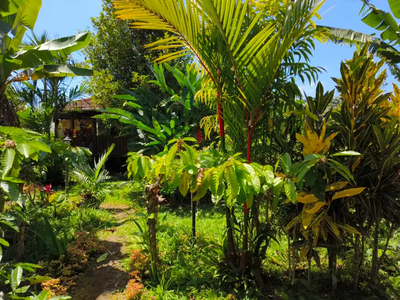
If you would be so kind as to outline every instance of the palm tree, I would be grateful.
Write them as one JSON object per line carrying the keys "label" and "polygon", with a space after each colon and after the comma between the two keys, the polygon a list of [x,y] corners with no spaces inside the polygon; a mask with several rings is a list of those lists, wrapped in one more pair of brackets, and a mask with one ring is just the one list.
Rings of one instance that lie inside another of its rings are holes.
{"label": "palm tree", "polygon": [[[225,151],[225,128],[235,141],[247,140],[247,161],[251,162],[252,137],[259,121],[262,119],[264,106],[272,98],[274,91],[272,87],[277,77],[278,72],[291,49],[301,42],[308,44],[315,38],[324,39],[323,33],[315,28],[312,18],[318,15],[318,11],[326,0],[309,0],[289,2],[274,15],[270,15],[268,5],[263,5],[257,1],[225,0],[128,0],[114,1],[117,16],[122,19],[133,20],[132,27],[139,29],[156,29],[170,32],[172,36],[145,46],[154,50],[173,49],[178,50],[159,57],[157,62],[164,62],[188,55],[194,56],[208,78],[208,83],[215,91],[215,101],[211,101],[217,112],[221,145],[222,150]],[[244,208],[245,216],[241,262],[241,271],[246,267],[246,255],[248,244],[248,208],[246,202]],[[227,209],[228,253],[234,252],[230,247],[233,243],[229,217],[229,209]],[[299,57],[304,56],[300,50]]]}

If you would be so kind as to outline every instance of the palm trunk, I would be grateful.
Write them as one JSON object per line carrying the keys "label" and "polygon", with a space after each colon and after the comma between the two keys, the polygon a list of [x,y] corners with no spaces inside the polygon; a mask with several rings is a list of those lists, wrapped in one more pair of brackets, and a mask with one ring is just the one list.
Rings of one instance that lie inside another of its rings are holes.
{"label": "palm trunk", "polygon": [[[243,237],[242,251],[241,255],[240,268],[241,274],[247,268],[249,263],[248,258],[248,238],[249,216],[249,209],[246,202],[245,204],[244,202],[244,216]],[[252,135],[251,131],[248,127],[247,134],[247,163],[250,164],[251,162],[251,153]]]}
{"label": "palm trunk", "polygon": [[248,260],[248,234],[249,216],[249,212],[247,206],[245,202],[244,209],[244,220],[242,246],[242,250],[240,264],[240,273],[243,273],[248,266],[249,261]]}
{"label": "palm trunk", "polygon": [[[225,211],[227,231],[227,256],[226,258],[228,262],[233,262],[236,258],[235,244],[233,236],[233,231],[231,225],[231,210],[225,203]],[[219,129],[219,134],[221,142],[221,148],[223,153],[226,153],[225,136],[224,122],[223,109],[222,105],[220,101],[220,94],[221,93],[217,92],[218,103],[217,106],[217,110]]]}
{"label": "palm trunk", "polygon": [[221,148],[224,153],[226,152],[225,138],[224,121],[223,112],[223,108],[221,103],[219,99],[220,97],[219,91],[218,93],[218,98],[217,111],[219,127],[219,132],[221,143]]}

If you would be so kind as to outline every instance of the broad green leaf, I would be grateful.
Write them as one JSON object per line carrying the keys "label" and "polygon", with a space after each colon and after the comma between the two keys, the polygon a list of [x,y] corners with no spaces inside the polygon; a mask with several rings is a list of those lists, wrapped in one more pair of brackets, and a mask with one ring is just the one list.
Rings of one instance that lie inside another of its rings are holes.
{"label": "broad green leaf", "polygon": [[[28,77],[32,80],[37,80],[45,78],[62,77],[90,76],[93,76],[93,71],[89,69],[71,66],[63,65],[43,65],[37,68],[32,68],[24,70],[22,73]],[[16,81],[20,81],[17,78]]]}
{"label": "broad green leaf", "polygon": [[0,181],[0,187],[10,196],[12,200],[18,203],[19,205],[24,206],[25,204],[25,198],[20,192],[17,184],[12,182],[6,181]]}
{"label": "broad green leaf", "polygon": [[165,131],[170,137],[172,133],[170,129],[164,125],[161,125],[164,131]]}
{"label": "broad green leaf", "polygon": [[188,141],[197,143],[197,140],[195,138],[191,137],[187,137],[183,138],[184,141]]}
{"label": "broad green leaf", "polygon": [[6,247],[9,247],[9,243],[5,240],[1,238],[0,239],[0,244]]}
{"label": "broad green leaf", "polygon": [[367,16],[362,19],[363,22],[367,25],[371,27],[375,28],[384,20],[382,16],[377,13],[373,11],[371,11]]}
{"label": "broad green leaf", "polygon": [[185,197],[187,195],[189,188],[189,184],[190,176],[187,172],[183,172],[180,179],[179,186],[179,190],[181,194],[181,195]]}
{"label": "broad green leaf", "polygon": [[99,263],[107,259],[108,255],[108,252],[107,252],[103,254],[96,259],[96,262]]}
{"label": "broad green leaf", "polygon": [[9,148],[5,148],[2,154],[1,155],[1,163],[0,170],[2,178],[3,179],[5,178],[12,168],[14,163],[14,158],[15,160],[16,153],[15,149]]}
{"label": "broad green leaf", "polygon": [[161,144],[161,142],[159,141],[154,141],[149,143],[148,142],[145,146],[144,144],[145,147],[157,145]]}
{"label": "broad green leaf", "polygon": [[115,95],[113,96],[112,97],[112,98],[119,99],[134,101],[138,100],[137,99],[135,96],[131,95]]}
{"label": "broad green leaf", "polygon": [[296,187],[292,180],[290,179],[286,179],[284,183],[284,187],[285,193],[287,197],[290,201],[294,202],[297,200],[297,196]]}
{"label": "broad green leaf", "polygon": [[30,141],[31,148],[32,147],[33,147],[39,150],[44,152],[51,153],[51,149],[46,143],[36,140],[32,140],[34,141]]}
{"label": "broad green leaf", "polygon": [[29,158],[31,154],[35,151],[30,145],[29,143],[18,143],[17,145],[17,149],[25,158]]}
{"label": "broad green leaf", "polygon": [[276,177],[275,179],[274,177],[273,188],[274,199],[273,206],[274,210],[276,210],[277,209],[280,195],[284,181],[282,177]]}
{"label": "broad green leaf", "polygon": [[22,277],[23,273],[23,270],[19,265],[11,270],[10,279],[10,283],[12,291],[15,292],[20,284],[21,282]]}
{"label": "broad green leaf", "polygon": [[32,285],[48,281],[53,279],[53,278],[46,276],[42,276],[37,275],[33,276],[25,279],[29,281],[31,285]]}
{"label": "broad green leaf", "polygon": [[282,158],[282,165],[283,171],[287,174],[289,174],[291,166],[292,166],[291,158],[289,154],[287,153],[285,153]]}
{"label": "broad green leaf", "polygon": [[290,116],[292,114],[296,116],[297,117],[302,117],[300,116],[305,115],[316,121],[318,121],[318,117],[314,114],[308,110],[294,110],[285,115],[289,115]]}
{"label": "broad green leaf", "polygon": [[[20,128],[16,127],[6,126],[0,126],[0,133],[11,136],[27,137],[31,137],[35,135],[33,132],[29,132]],[[42,136],[40,134],[36,133],[36,136],[38,137]]]}
{"label": "broad green leaf", "polygon": [[203,198],[205,195],[209,187],[210,181],[210,177],[206,175],[205,174],[202,182],[200,186],[197,190],[196,194],[193,199],[193,201],[197,201]]}
{"label": "broad green leaf", "polygon": [[249,198],[244,202],[246,203],[248,208],[250,208],[252,206],[253,202],[254,195],[250,195]]}
{"label": "broad green leaf", "polygon": [[314,165],[318,162],[314,160],[312,161],[305,162],[299,170],[299,173],[297,177],[297,185],[299,190],[302,190],[303,188],[303,179],[306,174],[310,169],[314,167]]}
{"label": "broad green leaf", "polygon": [[251,181],[251,185],[254,190],[255,194],[257,194],[260,192],[261,186],[260,179],[258,175],[253,168],[254,167],[248,164],[243,164],[243,165],[249,174],[249,178],[250,177],[248,181],[250,183]]}
{"label": "broad green leaf", "polygon": [[388,0],[389,5],[392,12],[394,16],[398,19],[400,19],[400,0]]}
{"label": "broad green leaf", "polygon": [[328,159],[328,165],[330,166],[341,175],[348,181],[353,181],[354,183],[354,179],[348,168],[344,166],[338,162],[334,160],[330,159]]}

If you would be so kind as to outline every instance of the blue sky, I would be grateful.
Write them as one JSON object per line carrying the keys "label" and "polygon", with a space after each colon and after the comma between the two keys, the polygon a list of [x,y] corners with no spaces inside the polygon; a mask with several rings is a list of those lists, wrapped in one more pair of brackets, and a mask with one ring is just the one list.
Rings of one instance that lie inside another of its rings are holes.
{"label": "blue sky", "polygon": [[[42,7],[34,30],[39,33],[45,30],[49,33],[51,37],[72,35],[91,26],[91,16],[98,16],[101,10],[101,0],[43,0]],[[317,24],[343,28],[348,28],[367,33],[373,33],[374,31],[362,22],[359,14],[362,4],[360,0],[328,0],[321,10],[322,20],[318,20]],[[355,48],[353,47],[336,45],[331,43],[323,44],[316,42],[316,49],[311,63],[316,66],[324,67],[327,72],[322,73],[319,79],[323,84],[326,89],[334,89],[334,83],[330,77],[340,77],[340,61],[351,58]],[[371,2],[385,11],[389,11],[389,7],[387,1],[379,0],[372,0]],[[315,85],[310,86],[299,84],[302,90],[308,94],[313,96],[315,89]],[[74,57],[79,60],[85,59],[81,54]],[[395,81],[389,73],[388,83]],[[391,90],[391,84],[389,84],[386,89]]]}

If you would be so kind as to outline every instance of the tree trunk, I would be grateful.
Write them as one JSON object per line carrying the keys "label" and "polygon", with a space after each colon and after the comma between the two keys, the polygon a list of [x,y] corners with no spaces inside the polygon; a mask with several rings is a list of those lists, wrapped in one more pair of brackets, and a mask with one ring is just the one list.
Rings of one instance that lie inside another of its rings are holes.
{"label": "tree trunk", "polygon": [[246,202],[245,204],[244,211],[244,220],[243,233],[242,242],[243,240],[242,246],[242,250],[240,264],[240,273],[243,273],[248,266],[249,263],[248,258],[248,233],[249,217],[249,213]]}
{"label": "tree trunk", "polygon": [[1,188],[0,190],[0,212],[1,214],[4,210],[5,204],[5,194],[3,190]]}
{"label": "tree trunk", "polygon": [[358,284],[360,267],[360,235],[356,234],[355,237],[354,249],[353,266],[353,279],[352,277],[353,292],[357,293],[358,288]]}
{"label": "tree trunk", "polygon": [[20,127],[20,124],[18,116],[13,105],[7,97],[5,93],[3,92],[1,93],[0,94],[0,125],[5,126],[9,126]]}
{"label": "tree trunk", "polygon": [[330,248],[329,249],[329,263],[331,271],[332,285],[332,294],[331,292],[332,297],[335,297],[337,288],[337,256],[336,241],[333,243],[335,244],[334,247]]}
{"label": "tree trunk", "polygon": [[222,152],[226,153],[225,139],[224,122],[223,109],[222,105],[220,101],[220,95],[218,91],[217,95],[218,99],[217,110],[218,119],[219,127],[219,133],[220,137],[221,145]]}
{"label": "tree trunk", "polygon": [[154,183],[145,187],[145,193],[147,201],[147,205],[148,221],[147,221],[149,233],[149,242],[151,261],[151,272],[153,280],[157,282],[158,280],[157,266],[158,260],[157,242],[156,235],[156,223],[158,211],[159,198],[158,197],[158,192],[160,188],[160,180],[158,177]]}
{"label": "tree trunk", "polygon": [[374,282],[376,281],[376,276],[378,275],[379,267],[379,260],[378,256],[379,246],[379,229],[380,219],[378,218],[376,222],[374,231],[373,248],[372,258],[371,277],[371,281]]}
{"label": "tree trunk", "polygon": [[307,256],[308,268],[307,276],[309,287],[311,287],[312,275],[311,277],[312,269],[312,260],[311,253],[312,253],[310,250],[308,257]]}
{"label": "tree trunk", "polygon": [[234,244],[233,231],[231,225],[231,211],[229,207],[227,205],[225,208],[226,219],[227,233],[227,261],[230,262],[234,262],[236,259],[235,242]]}
{"label": "tree trunk", "polygon": [[287,251],[288,259],[288,276],[291,282],[293,282],[292,273],[292,261],[290,245],[290,237],[288,233],[287,237],[288,245]]}
{"label": "tree trunk", "polygon": [[[25,248],[25,243],[24,245],[25,237],[25,224],[23,223],[21,223],[19,227],[19,232],[18,249],[18,258],[20,262],[23,262],[25,257],[24,258]],[[21,222],[23,222],[22,219]]]}
{"label": "tree trunk", "polygon": [[58,90],[58,86],[59,82],[57,78],[56,78],[54,82],[55,86],[54,87],[54,139],[56,139],[58,138],[58,134],[59,116],[59,107]]}

